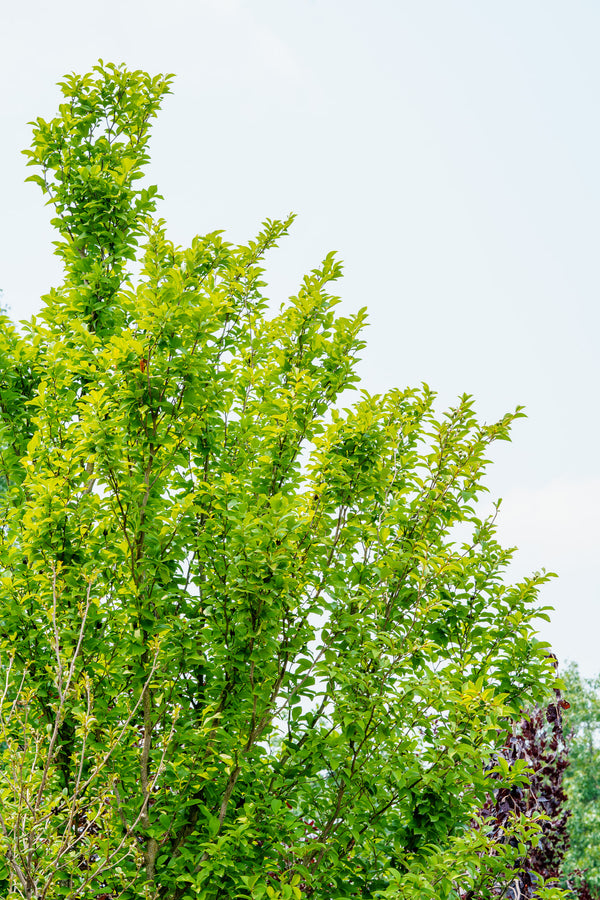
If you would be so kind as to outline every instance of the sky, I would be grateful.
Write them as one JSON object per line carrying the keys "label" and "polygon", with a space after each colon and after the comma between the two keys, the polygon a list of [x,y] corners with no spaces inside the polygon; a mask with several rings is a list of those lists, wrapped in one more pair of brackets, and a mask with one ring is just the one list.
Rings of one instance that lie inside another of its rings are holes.
{"label": "sky", "polygon": [[37,187],[29,182],[21,150],[30,144],[30,120],[54,115],[60,97],[56,83],[66,72],[87,72],[100,58],[153,72],[175,73],[176,79],[153,130],[149,176],[164,197],[159,210],[175,243],[187,244],[194,235],[223,228],[230,240],[242,242],[254,236],[264,218],[298,214],[291,234],[268,260],[269,295],[276,305],[295,291],[303,274],[334,249],[344,262],[341,312],[369,308],[368,344],[360,368],[363,387],[373,393],[425,382],[438,392],[440,411],[465,392],[474,395],[480,418],[489,422],[522,403],[528,416],[515,424],[512,443],[495,447],[487,480],[491,498],[502,498],[498,535],[505,545],[518,547],[510,577],[519,577],[543,567],[559,575],[543,590],[541,601],[556,608],[540,632],[563,661],[576,660],[585,676],[600,672],[600,609],[599,362],[600,94],[600,5],[590,0],[507,0],[496,4],[465,0],[211,0],[104,0],[101,5],[78,0],[28,0],[28,4],[4,3],[0,11],[0,287],[12,318],[22,320],[39,310],[41,296],[61,280],[60,265],[52,253],[50,214]]}

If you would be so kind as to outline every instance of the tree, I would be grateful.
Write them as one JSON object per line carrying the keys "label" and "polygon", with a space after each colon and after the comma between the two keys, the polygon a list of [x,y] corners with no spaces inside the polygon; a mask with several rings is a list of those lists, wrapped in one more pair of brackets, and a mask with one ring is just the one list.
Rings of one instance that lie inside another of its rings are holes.
{"label": "tree", "polygon": [[[566,804],[566,795],[563,788],[564,776],[569,764],[568,749],[563,729],[563,711],[570,706],[557,687],[553,700],[544,708],[539,706],[529,712],[507,737],[504,746],[496,758],[496,765],[490,770],[493,778],[500,785],[490,793],[482,811],[482,824],[500,848],[508,841],[521,855],[520,865],[510,884],[499,884],[497,890],[498,896],[505,896],[512,900],[524,900],[536,897],[541,882],[558,885],[568,844],[567,824],[570,813]],[[517,814],[526,819],[542,815],[541,830],[535,837],[535,842],[518,847],[518,843],[506,825]],[[513,775],[513,785],[502,784],[508,771]]]}
{"label": "tree", "polygon": [[570,811],[569,828],[570,847],[566,855],[563,871],[565,876],[577,885],[580,891],[587,890],[587,897],[600,898],[600,816],[598,803],[600,799],[600,751],[598,739],[600,724],[600,678],[582,679],[577,666],[573,663],[562,674],[565,685],[565,694],[571,705],[565,716],[566,730],[569,735],[569,767],[564,778]]}
{"label": "tree", "polygon": [[[54,213],[65,282],[46,296],[41,313],[17,330],[5,316],[0,341],[0,469],[7,486],[1,497],[0,624],[2,654],[0,822],[4,895],[11,898],[243,898],[460,897],[469,889],[484,897],[519,861],[511,850],[490,857],[490,836],[471,824],[490,787],[489,763],[523,710],[548,696],[555,678],[547,646],[535,636],[542,573],[511,587],[502,580],[510,555],[494,539],[494,517],[484,521],[475,514],[491,442],[506,439],[519,409],[491,425],[477,423],[468,395],[440,419],[430,388],[395,390],[339,408],[340,395],[354,387],[365,312],[340,317],[330,286],[342,272],[333,254],[303,279],[299,291],[272,316],[262,292],[263,257],[287,232],[293,219],[266,222],[256,240],[234,247],[218,233],[195,238],[186,250],[169,243],[162,220],[154,218],[156,188],[139,187],[151,123],[171,80],[100,63],[89,75],[66,77],[58,117],[35,122],[29,161]],[[505,828],[522,842],[540,830],[534,820],[513,818]]]}

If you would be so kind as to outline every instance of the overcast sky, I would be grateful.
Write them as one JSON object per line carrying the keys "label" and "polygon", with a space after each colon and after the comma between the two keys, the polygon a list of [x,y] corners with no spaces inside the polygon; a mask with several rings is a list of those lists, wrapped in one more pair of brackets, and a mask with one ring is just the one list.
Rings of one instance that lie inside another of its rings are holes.
{"label": "overcast sky", "polygon": [[302,274],[334,248],[344,260],[343,309],[369,308],[368,346],[361,368],[364,386],[372,392],[426,382],[439,392],[440,409],[464,392],[474,394],[481,417],[488,421],[523,403],[529,416],[515,425],[512,444],[498,446],[488,480],[492,497],[503,497],[500,532],[504,544],[520,546],[513,572],[520,575],[542,567],[560,574],[541,598],[557,608],[543,632],[561,658],[578,661],[585,675],[600,671],[599,476],[598,472],[600,131],[598,107],[600,88],[600,4],[591,0],[504,0],[500,4],[473,0],[231,0],[103,0],[102,4],[70,0],[2,4],[0,13],[1,139],[0,287],[14,319],[23,319],[39,309],[41,295],[60,280],[59,262],[52,256],[50,216],[38,189],[29,182],[21,150],[30,143],[29,119],[54,115],[59,96],[55,83],[68,71],[86,72],[99,59],[178,76],[153,131],[151,178],[165,198],[160,208],[175,242],[186,243],[196,234],[223,228],[235,242],[252,238],[263,218],[299,214],[291,235],[269,261],[269,284],[274,303],[294,292]]}

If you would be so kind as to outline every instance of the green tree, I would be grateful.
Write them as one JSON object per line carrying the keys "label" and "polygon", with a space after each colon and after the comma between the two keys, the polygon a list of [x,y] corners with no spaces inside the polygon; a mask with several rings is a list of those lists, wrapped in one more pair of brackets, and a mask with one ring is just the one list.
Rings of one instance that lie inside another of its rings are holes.
{"label": "green tree", "polygon": [[563,868],[565,875],[577,885],[586,885],[595,899],[600,896],[600,676],[590,679],[582,679],[576,664],[571,664],[562,675],[565,685],[565,694],[571,706],[565,715],[565,731],[571,733],[569,737],[569,766],[565,775],[565,784],[570,812],[568,827],[570,843]]}
{"label": "green tree", "polygon": [[139,187],[151,121],[171,80],[100,63],[89,75],[66,77],[58,117],[35,122],[29,161],[54,213],[65,282],[43,298],[42,312],[17,330],[5,316],[0,337],[0,469],[7,486],[0,498],[0,626],[1,654],[0,875],[8,898],[198,898],[267,898],[488,897],[512,879],[524,846],[540,829],[528,818],[506,820],[509,839],[490,852],[490,839],[472,824],[490,786],[489,763],[523,709],[547,697],[555,677],[547,646],[536,638],[537,594],[544,572],[511,587],[502,580],[510,555],[494,539],[494,520],[481,521],[475,512],[491,442],[506,439],[517,411],[490,425],[477,423],[469,396],[438,418],[430,388],[361,395],[351,407],[339,408],[340,394],[355,386],[365,312],[340,317],[330,286],[342,273],[330,253],[275,315],[263,295],[263,257],[287,232],[292,220],[266,222],[257,239],[236,247],[217,233],[195,238],[187,250],[173,246],[154,212],[157,189]]}

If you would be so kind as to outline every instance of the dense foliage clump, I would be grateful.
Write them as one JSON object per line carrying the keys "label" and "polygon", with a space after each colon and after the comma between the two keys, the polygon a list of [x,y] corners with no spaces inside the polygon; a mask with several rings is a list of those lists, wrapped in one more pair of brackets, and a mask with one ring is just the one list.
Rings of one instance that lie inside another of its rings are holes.
{"label": "dense foliage clump", "polygon": [[512,586],[503,579],[510,556],[494,539],[494,519],[481,520],[476,511],[491,442],[507,439],[517,411],[490,425],[477,422],[469,396],[440,418],[428,387],[361,396],[345,409],[338,398],[355,384],[365,312],[339,316],[331,286],[342,270],[329,254],[274,315],[263,291],[263,259],[292,223],[267,221],[256,240],[235,247],[217,233],[195,238],[186,250],[172,245],[155,213],[156,188],[139,188],[151,121],[170,80],[103,64],[86,76],[67,77],[57,118],[36,121],[29,161],[54,212],[65,282],[45,296],[41,313],[18,330],[5,317],[0,338],[0,468],[5,488],[0,499],[0,741],[0,874],[3,896],[14,898],[197,898],[434,898],[487,897],[519,862],[510,841],[531,842],[541,829],[535,817],[503,816],[506,853],[494,852],[495,834],[472,824],[491,789],[509,790],[522,771],[489,771],[524,709],[546,701],[554,681],[553,665],[534,628],[543,573]]}
{"label": "dense foliage clump", "polygon": [[[501,785],[490,793],[482,810],[483,827],[496,843],[498,850],[508,844],[517,851],[517,859],[510,882],[496,885],[496,896],[506,896],[513,900],[524,900],[537,897],[541,883],[559,885],[565,855],[568,845],[567,823],[569,816],[563,784],[565,772],[569,764],[568,748],[563,729],[563,712],[569,705],[556,688],[554,700],[545,707],[538,706],[522,719],[508,736],[491,772],[493,781],[497,779]],[[510,822],[516,816],[525,821],[542,817],[541,828],[531,842],[519,842],[516,836],[510,833]],[[509,771],[513,777],[513,784],[502,785],[503,778]]]}
{"label": "dense foliage clump", "polygon": [[569,848],[566,854],[563,869],[564,877],[576,887],[582,900],[597,900],[600,896],[600,677],[586,679],[582,678],[576,665],[571,665],[562,674],[565,685],[565,694],[571,706],[565,716],[565,725],[569,746],[569,765],[565,775],[565,785],[568,807],[571,813],[568,824]]}

